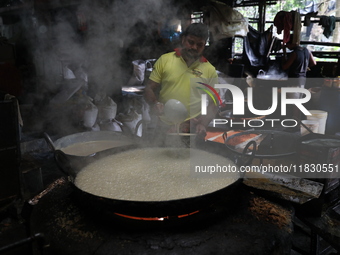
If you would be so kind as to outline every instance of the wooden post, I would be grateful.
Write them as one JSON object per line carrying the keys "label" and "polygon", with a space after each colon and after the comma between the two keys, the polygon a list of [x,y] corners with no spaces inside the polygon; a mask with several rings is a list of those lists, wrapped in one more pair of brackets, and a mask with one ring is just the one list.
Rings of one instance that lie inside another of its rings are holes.
{"label": "wooden post", "polygon": [[265,17],[266,9],[266,5],[265,1],[260,0],[259,3],[259,17],[258,30],[261,34],[262,33],[265,31],[265,23],[266,19]]}

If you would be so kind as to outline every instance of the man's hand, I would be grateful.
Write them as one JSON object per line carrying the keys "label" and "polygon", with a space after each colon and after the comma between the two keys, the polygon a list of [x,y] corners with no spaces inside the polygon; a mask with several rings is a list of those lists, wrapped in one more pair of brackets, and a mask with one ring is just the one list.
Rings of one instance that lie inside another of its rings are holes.
{"label": "man's hand", "polygon": [[164,110],[164,104],[159,102],[158,102],[154,104],[152,108],[152,109],[155,113],[157,116],[163,115],[162,114]]}
{"label": "man's hand", "polygon": [[195,130],[197,135],[204,137],[206,136],[206,127],[202,124],[200,120],[196,118],[194,118],[190,120],[191,124],[191,125],[196,126]]}
{"label": "man's hand", "polygon": [[204,137],[206,136],[206,127],[202,124],[197,124],[196,127],[196,131],[197,135]]}

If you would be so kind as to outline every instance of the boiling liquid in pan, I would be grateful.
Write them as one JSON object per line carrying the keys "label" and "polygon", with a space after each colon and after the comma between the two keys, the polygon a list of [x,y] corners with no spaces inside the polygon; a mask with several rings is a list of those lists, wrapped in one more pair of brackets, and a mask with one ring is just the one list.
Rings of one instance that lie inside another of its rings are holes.
{"label": "boiling liquid in pan", "polygon": [[227,158],[200,150],[185,148],[143,148],[119,153],[101,159],[92,163],[80,171],[75,181],[75,185],[83,191],[99,196],[108,198],[135,201],[162,201],[173,200],[203,195],[226,187],[235,182],[239,177],[238,173],[224,173],[215,178],[206,173],[198,173],[192,174],[192,167],[206,165],[214,165],[219,164],[220,166],[231,165],[235,164]]}

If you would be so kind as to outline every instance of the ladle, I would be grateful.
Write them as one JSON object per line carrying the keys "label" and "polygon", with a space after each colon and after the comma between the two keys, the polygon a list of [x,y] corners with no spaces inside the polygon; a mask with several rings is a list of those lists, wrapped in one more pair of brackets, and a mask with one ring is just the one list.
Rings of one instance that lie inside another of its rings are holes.
{"label": "ladle", "polygon": [[164,108],[164,115],[167,119],[169,121],[173,123],[176,127],[177,133],[179,133],[179,127],[180,123],[184,122],[187,117],[187,110],[185,106],[178,100],[174,99],[170,99],[165,103]]}

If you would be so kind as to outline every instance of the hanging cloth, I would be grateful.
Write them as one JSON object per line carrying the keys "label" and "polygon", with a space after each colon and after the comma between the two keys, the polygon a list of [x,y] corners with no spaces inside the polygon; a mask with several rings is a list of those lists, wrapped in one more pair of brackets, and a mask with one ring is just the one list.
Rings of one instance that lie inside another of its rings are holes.
{"label": "hanging cloth", "polygon": [[320,25],[325,28],[324,29],[323,33],[327,39],[328,38],[333,35],[333,32],[334,28],[335,30],[335,26],[336,18],[333,16],[321,16],[320,18],[319,25]]}
{"label": "hanging cloth", "polygon": [[250,26],[249,27],[249,31],[246,37],[244,37],[244,51],[252,67],[253,66],[263,66],[267,64],[268,58],[267,56],[268,54],[269,47],[271,43],[272,37],[272,27],[269,28],[269,29],[262,33],[259,32]]}
{"label": "hanging cloth", "polygon": [[290,12],[285,11],[281,11],[277,13],[274,19],[274,24],[277,28],[277,33],[280,34],[281,34],[283,30],[283,42],[284,44],[288,42],[290,38],[290,31],[292,30],[293,26],[293,20],[292,15],[294,15]]}
{"label": "hanging cloth", "polygon": [[301,28],[301,17],[300,13],[296,11],[292,11],[293,15],[293,36],[292,43],[300,44]]}
{"label": "hanging cloth", "polygon": [[294,43],[298,43],[300,42],[301,30],[301,17],[299,12],[295,11],[291,11],[289,12],[285,11],[281,11],[276,14],[276,15],[274,19],[274,24],[277,28],[277,34],[281,34],[283,30],[283,43],[285,44],[289,41],[290,37],[290,31],[294,31],[293,36],[293,41]]}

